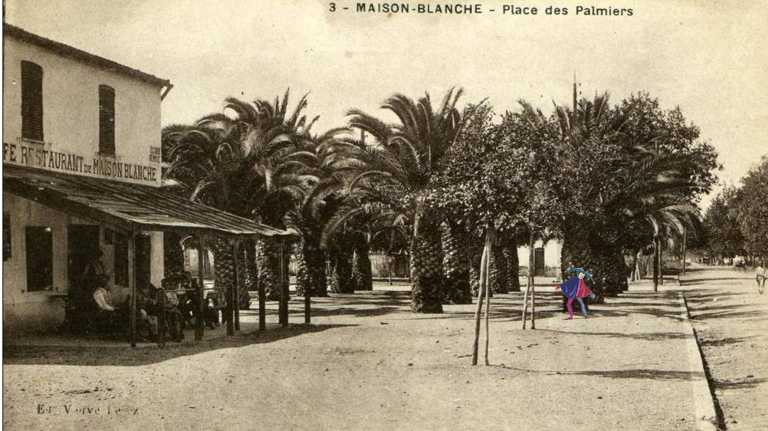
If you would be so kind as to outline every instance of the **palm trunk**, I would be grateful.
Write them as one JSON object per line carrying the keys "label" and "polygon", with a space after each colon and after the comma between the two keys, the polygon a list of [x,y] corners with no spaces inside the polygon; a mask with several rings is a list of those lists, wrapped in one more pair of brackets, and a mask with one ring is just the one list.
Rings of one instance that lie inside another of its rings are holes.
{"label": "palm trunk", "polygon": [[296,284],[296,292],[297,296],[305,296],[305,292],[309,292],[309,296],[314,297],[328,297],[328,286],[327,277],[325,271],[325,253],[320,247],[318,242],[311,238],[306,238],[297,245],[295,256],[297,265]]}
{"label": "palm trunk", "polygon": [[281,295],[280,264],[280,245],[278,241],[272,238],[266,237],[260,237],[256,242],[256,259],[258,270],[258,283],[264,288],[267,300],[279,300]]}
{"label": "palm trunk", "polygon": [[369,244],[367,238],[362,234],[358,234],[355,243],[355,247],[352,262],[352,277],[355,291],[369,291],[373,290],[372,273],[371,263],[369,253]]}
{"label": "palm trunk", "polygon": [[[564,238],[561,259],[561,268],[564,272],[569,262],[573,263],[591,270],[594,276],[594,292],[598,297],[597,302],[602,302],[604,296],[614,296],[627,289],[627,267],[625,262],[621,245],[612,240],[604,240],[596,233],[601,230],[585,222],[572,221],[564,230]],[[566,274],[562,273],[564,279]]]}
{"label": "palm trunk", "polygon": [[470,279],[469,256],[466,245],[468,238],[466,231],[463,225],[448,222],[441,225],[441,240],[443,251],[443,266],[445,273],[445,300],[447,303],[460,304],[471,304],[472,300],[472,292],[470,286]]}
{"label": "palm trunk", "polygon": [[[213,251],[214,259],[214,286],[221,306],[227,305],[229,301],[228,295],[226,293],[230,287],[234,285],[235,280],[234,275],[234,263],[235,256],[232,248],[228,241],[217,237],[215,240],[207,242]],[[204,259],[203,254],[197,258]],[[200,274],[201,281],[204,276]]]}
{"label": "palm trunk", "polygon": [[349,233],[343,232],[335,234],[335,246],[329,252],[331,274],[329,282],[331,291],[335,293],[354,293],[354,284],[352,278],[352,267],[353,247],[350,241]]}
{"label": "palm trunk", "polygon": [[412,283],[411,308],[413,312],[428,313],[442,313],[443,285],[442,252],[440,238],[439,220],[436,214],[428,210],[420,203],[417,209],[414,226],[414,234],[411,244],[411,275]]}
{"label": "palm trunk", "polygon": [[502,249],[503,256],[506,263],[508,275],[507,274],[508,284],[508,291],[513,292],[520,292],[521,288],[519,278],[519,263],[517,251],[517,246],[514,238],[510,238]]}

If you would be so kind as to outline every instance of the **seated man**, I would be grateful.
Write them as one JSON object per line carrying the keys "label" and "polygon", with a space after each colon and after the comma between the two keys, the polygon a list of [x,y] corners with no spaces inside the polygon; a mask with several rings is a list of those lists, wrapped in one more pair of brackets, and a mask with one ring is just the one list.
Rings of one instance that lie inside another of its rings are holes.
{"label": "seated man", "polygon": [[137,318],[141,323],[145,325],[148,330],[150,340],[156,337],[158,333],[158,323],[159,305],[157,301],[158,289],[150,283],[149,285],[143,285],[138,291],[136,308],[138,312]]}
{"label": "seated man", "polygon": [[88,318],[91,328],[100,332],[107,331],[114,331],[125,325],[127,314],[125,307],[119,306],[113,299],[110,285],[104,284],[96,288],[92,295],[96,308],[97,314]]}

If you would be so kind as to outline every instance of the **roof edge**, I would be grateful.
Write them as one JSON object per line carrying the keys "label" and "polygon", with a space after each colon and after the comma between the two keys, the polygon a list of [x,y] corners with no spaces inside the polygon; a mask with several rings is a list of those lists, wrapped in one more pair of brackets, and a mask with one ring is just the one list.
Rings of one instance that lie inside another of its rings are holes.
{"label": "roof edge", "polygon": [[50,50],[108,70],[135,78],[145,82],[157,85],[161,87],[166,87],[171,85],[170,80],[161,78],[131,67],[127,66],[97,55],[93,54],[63,43],[59,42],[34,34],[23,29],[4,22],[3,27],[3,34]]}

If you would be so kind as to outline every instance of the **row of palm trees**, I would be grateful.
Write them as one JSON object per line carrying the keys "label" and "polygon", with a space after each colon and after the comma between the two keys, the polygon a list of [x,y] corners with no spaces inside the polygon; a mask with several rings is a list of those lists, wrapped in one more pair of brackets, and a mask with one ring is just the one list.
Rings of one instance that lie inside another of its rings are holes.
{"label": "row of palm trees", "polygon": [[[507,114],[500,127],[486,120],[493,114],[484,102],[460,110],[457,106],[463,91],[451,89],[435,107],[428,94],[415,100],[397,93],[380,106],[398,118],[393,124],[357,109],[348,111],[348,126],[316,134],[311,130],[317,119],[306,117],[307,95],[289,112],[289,92],[273,101],[257,100],[252,103],[226,98],[223,112],[207,115],[190,125],[171,125],[163,130],[163,158],[170,166],[166,174],[187,197],[278,228],[293,228],[301,234],[293,248],[297,265],[297,292],[322,297],[330,291],[343,293],[371,289],[370,249],[398,242],[409,248],[413,312],[441,312],[444,302],[469,303],[479,281],[480,232],[469,208],[445,208],[435,183],[459,156],[454,150],[467,143],[469,133],[483,132],[482,157],[498,159],[512,153],[510,172],[529,159],[526,176],[539,178],[537,187],[521,192],[518,183],[510,195],[509,213],[526,213],[524,218],[509,216],[495,221],[503,225],[490,255],[490,282],[496,292],[519,290],[517,244],[555,237],[564,238],[563,261],[576,259],[611,277],[603,277],[601,291],[621,290],[627,279],[623,255],[644,251],[651,242],[659,250],[662,239],[697,219],[690,197],[705,188],[698,170],[709,168],[705,162],[691,168],[690,155],[678,148],[664,148],[669,140],[657,131],[628,127],[644,118],[635,107],[609,107],[607,94],[578,102],[571,109],[559,106],[548,116],[522,102],[520,112]],[[260,282],[273,300],[281,293],[280,244],[266,237],[246,244],[235,256],[222,240],[213,245],[218,287],[231,285],[234,258],[246,269],[240,290],[247,303],[247,292]],[[535,147],[523,139],[508,139],[524,126],[552,141]],[[179,270],[178,258],[169,261],[169,270]],[[180,245],[180,238],[172,238],[165,244]],[[649,102],[641,99],[633,102],[644,108]],[[512,152],[497,150],[511,144]],[[524,201],[547,203],[523,205]]]}

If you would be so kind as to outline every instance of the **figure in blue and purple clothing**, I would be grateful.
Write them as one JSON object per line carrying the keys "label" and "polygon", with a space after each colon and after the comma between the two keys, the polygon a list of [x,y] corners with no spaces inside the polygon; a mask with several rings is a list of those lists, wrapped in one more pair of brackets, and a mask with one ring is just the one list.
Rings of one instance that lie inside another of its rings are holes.
{"label": "figure in blue and purple clothing", "polygon": [[593,275],[582,268],[570,268],[565,272],[578,274],[577,276],[569,278],[569,279],[556,287],[555,289],[560,289],[565,298],[567,299],[566,306],[568,313],[568,319],[573,319],[573,304],[574,300],[578,301],[579,305],[584,318],[587,318],[587,313],[583,298],[593,296],[592,292],[586,284],[585,279],[590,279]]}

